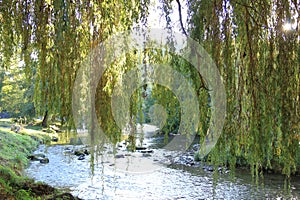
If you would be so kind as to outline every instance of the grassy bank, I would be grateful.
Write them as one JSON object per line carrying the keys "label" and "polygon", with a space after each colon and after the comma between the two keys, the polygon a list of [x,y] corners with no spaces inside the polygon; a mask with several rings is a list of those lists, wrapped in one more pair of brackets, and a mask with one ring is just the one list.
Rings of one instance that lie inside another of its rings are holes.
{"label": "grassy bank", "polygon": [[18,133],[10,131],[10,126],[11,124],[9,120],[0,120],[0,199],[32,200],[33,199],[77,199],[70,195],[58,190],[52,187],[42,183],[38,183],[34,182],[34,180],[23,177],[22,170],[28,165],[29,161],[27,157],[37,148],[40,143],[46,143],[50,141],[50,137],[45,133],[38,129],[38,127],[34,127],[34,129],[28,129],[24,128]]}

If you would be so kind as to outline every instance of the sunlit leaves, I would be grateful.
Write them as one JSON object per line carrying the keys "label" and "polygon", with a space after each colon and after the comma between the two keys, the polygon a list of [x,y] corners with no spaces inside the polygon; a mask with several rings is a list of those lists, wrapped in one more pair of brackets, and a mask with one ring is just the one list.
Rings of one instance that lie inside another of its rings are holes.
{"label": "sunlit leaves", "polygon": [[[284,32],[281,27],[287,19],[295,18],[294,14],[298,12],[295,6],[295,2],[276,0],[278,1],[230,1],[226,0],[214,1],[197,0],[189,2],[189,9],[192,14],[190,18],[191,34],[198,39],[210,53],[218,65],[226,85],[227,93],[227,122],[224,128],[224,134],[219,141],[219,146],[224,147],[215,149],[224,153],[229,158],[234,155],[245,158],[257,176],[265,167],[280,171],[288,176],[296,170],[295,165],[299,166],[299,155],[295,152],[299,151],[299,140],[295,134],[300,131],[298,125],[300,120],[298,112],[300,106],[299,97],[299,55],[299,32],[295,31]],[[211,4],[208,9],[204,9],[207,4]],[[212,155],[219,156],[217,153]]]}
{"label": "sunlit leaves", "polygon": [[[89,53],[91,49],[104,40],[111,34],[117,31],[127,30],[137,21],[142,17],[141,12],[147,10],[147,2],[133,1],[79,1],[59,0],[55,1],[49,0],[16,0],[12,1],[1,1],[0,11],[0,28],[1,32],[0,37],[0,56],[3,62],[4,67],[10,68],[10,59],[16,52],[16,48],[21,48],[24,61],[26,65],[26,73],[28,77],[35,76],[35,103],[38,113],[42,115],[46,110],[53,114],[60,114],[61,119],[65,119],[70,125],[72,124],[71,107],[71,95],[76,74],[81,62]],[[38,66],[32,64],[32,59],[37,59]],[[108,84],[106,88],[113,87]]]}

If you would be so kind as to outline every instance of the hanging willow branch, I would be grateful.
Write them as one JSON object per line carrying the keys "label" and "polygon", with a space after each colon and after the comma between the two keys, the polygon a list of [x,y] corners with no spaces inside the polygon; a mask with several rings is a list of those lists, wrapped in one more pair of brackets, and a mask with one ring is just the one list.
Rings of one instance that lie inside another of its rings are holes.
{"label": "hanging willow branch", "polygon": [[[184,35],[187,37],[189,37],[184,27],[182,17],[182,10],[180,0],[176,0],[176,1],[178,5],[178,9],[179,19],[181,27],[182,30]],[[197,95],[199,96],[201,88],[202,89],[206,89],[204,90],[211,91],[208,88],[207,84],[204,79],[200,73],[198,73],[201,83],[201,85],[197,90]],[[201,59],[201,55],[198,54],[198,52],[199,51],[193,51],[195,52],[199,55],[197,55],[197,61],[200,65]],[[191,47],[194,48],[194,47],[195,46]]]}
{"label": "hanging willow branch", "polygon": [[[300,154],[295,152],[300,151],[299,122],[296,126],[295,120],[300,121],[298,112],[300,107],[299,92],[300,81],[298,76],[300,63],[299,56],[299,29],[284,31],[283,27],[284,23],[294,20],[299,24],[296,13],[299,13],[298,5],[294,1],[276,0],[271,2],[261,1],[241,1],[237,0],[229,1],[225,0],[205,1],[193,0],[189,2],[190,21],[192,29],[189,34],[201,41],[204,47],[217,61],[220,71],[225,81],[227,93],[227,120],[222,137],[212,156],[212,160],[218,160],[222,162],[229,162],[231,166],[235,166],[239,159],[243,159],[251,167],[253,175],[258,176],[263,169],[268,169],[288,175],[300,171]],[[228,18],[223,18],[225,13]]]}
{"label": "hanging willow branch", "polygon": [[[190,36],[199,41],[204,48],[211,54],[217,65],[224,80],[227,94],[227,120],[222,138],[212,155],[212,160],[220,161],[220,164],[230,162],[232,167],[239,163],[238,159],[244,160],[257,176],[262,169],[271,169],[287,175],[300,171],[299,122],[300,98],[299,94],[300,88],[299,69],[300,63],[299,54],[300,50],[299,5],[297,0],[288,1],[284,0],[265,1],[213,0],[192,0],[188,2],[189,21],[191,30],[187,31],[184,27],[182,16],[182,7],[180,0],[176,0],[178,8],[181,29],[185,36]],[[142,0],[124,1],[120,0],[108,1],[57,1],[35,0],[26,1],[16,0],[0,1],[0,50],[1,66],[8,70],[10,66],[10,59],[21,49],[26,66],[26,72],[35,83],[35,104],[38,114],[58,114],[62,120],[72,123],[71,98],[74,80],[81,63],[95,45],[102,42],[114,32],[128,30],[139,20],[146,22],[149,0]],[[97,96],[103,105],[110,105],[110,99],[109,95],[115,81],[111,78],[116,76],[126,68],[120,64],[113,68],[108,70],[98,86]],[[200,102],[206,102],[208,88],[204,78],[198,73],[199,81],[187,65],[182,64],[181,69],[193,78]],[[99,109],[101,105],[95,110],[105,128],[115,130],[110,110]],[[168,28],[172,29],[170,15],[170,1],[162,0]],[[298,24],[296,30],[283,31],[282,27],[287,20],[294,21]],[[206,123],[209,113],[207,108],[201,116],[202,124]],[[163,99],[165,90],[159,90],[158,95]],[[202,55],[197,55],[200,64]],[[31,64],[33,59],[37,65]]]}
{"label": "hanging willow branch", "polygon": [[[38,113],[43,116],[47,110],[51,116],[58,114],[61,119],[72,125],[71,96],[76,73],[80,66],[81,61],[88,55],[91,50],[91,44],[96,44],[103,41],[111,34],[117,31],[128,30],[134,23],[148,16],[142,12],[147,11],[149,1],[141,1],[137,0],[128,2],[120,1],[107,1],[103,2],[95,1],[57,1],[33,0],[29,1],[14,0],[0,2],[0,55],[3,60],[2,64],[8,69],[10,64],[10,59],[17,49],[21,47],[26,67],[27,76],[35,79],[35,106]],[[34,67],[30,61],[37,58],[38,68]]]}
{"label": "hanging willow branch", "polygon": [[182,12],[181,7],[180,0],[176,0],[176,1],[178,5],[178,10],[180,23],[182,31],[183,31],[184,35],[188,36],[188,35],[184,27],[182,19]]}

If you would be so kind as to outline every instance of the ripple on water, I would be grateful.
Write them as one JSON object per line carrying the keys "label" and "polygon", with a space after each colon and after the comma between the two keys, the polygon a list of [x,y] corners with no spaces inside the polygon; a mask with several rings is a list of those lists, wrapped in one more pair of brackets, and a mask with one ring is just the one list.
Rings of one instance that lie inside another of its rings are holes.
{"label": "ripple on water", "polygon": [[204,172],[200,170],[193,171],[189,171],[173,168],[163,167],[158,170],[151,173],[136,174],[120,172],[114,168],[108,166],[113,163],[101,163],[101,159],[95,166],[94,177],[91,176],[90,164],[89,160],[91,156],[86,156],[85,160],[77,160],[77,157],[71,153],[66,153],[66,147],[70,149],[81,148],[84,146],[63,146],[64,145],[46,146],[42,145],[35,153],[44,153],[51,161],[47,164],[42,164],[38,162],[32,162],[26,172],[28,176],[33,178],[38,181],[42,181],[52,186],[71,189],[72,194],[87,200],[93,200],[97,199],[102,200],[129,199],[150,200],[201,199],[262,199],[269,198],[273,199],[278,197],[293,198],[298,199],[300,196],[300,181],[292,184],[293,191],[290,194],[284,193],[282,180],[278,178],[270,182],[266,182],[264,187],[253,185],[248,174],[233,179],[226,175],[221,175],[216,183],[211,173]]}

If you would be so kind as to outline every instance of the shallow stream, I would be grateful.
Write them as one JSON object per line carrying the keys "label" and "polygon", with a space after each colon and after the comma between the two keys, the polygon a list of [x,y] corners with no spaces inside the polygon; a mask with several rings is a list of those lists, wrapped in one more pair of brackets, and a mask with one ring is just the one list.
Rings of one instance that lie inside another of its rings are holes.
{"label": "shallow stream", "polygon": [[[249,172],[241,170],[237,170],[234,176],[224,173],[214,177],[213,173],[204,170],[200,167],[191,167],[170,165],[167,160],[169,153],[161,149],[153,149],[154,153],[148,156],[139,152],[129,154],[120,149],[117,153],[121,157],[116,159],[108,148],[106,148],[106,154],[100,155],[97,163],[94,164],[94,175],[92,176],[91,169],[90,154],[80,161],[73,152],[77,149],[82,149],[86,148],[85,146],[61,145],[52,145],[48,146],[42,145],[34,153],[43,153],[48,157],[50,162],[46,164],[36,162],[32,162],[24,172],[30,177],[56,187],[61,188],[69,188],[72,194],[81,198],[93,200],[97,199],[102,200],[128,199],[151,200],[206,199],[300,199],[300,177],[293,177],[288,185],[283,176],[275,175],[265,175],[264,180],[260,180],[258,184],[253,181]],[[109,159],[109,155],[113,155],[113,159]],[[131,168],[134,164],[140,164]],[[138,169],[135,174],[135,169]]]}

